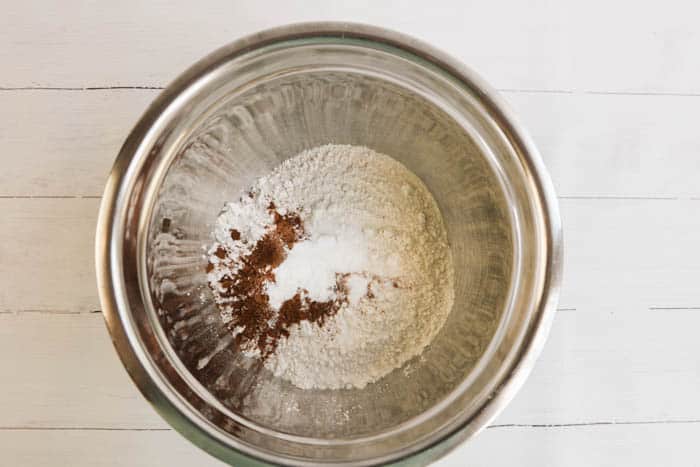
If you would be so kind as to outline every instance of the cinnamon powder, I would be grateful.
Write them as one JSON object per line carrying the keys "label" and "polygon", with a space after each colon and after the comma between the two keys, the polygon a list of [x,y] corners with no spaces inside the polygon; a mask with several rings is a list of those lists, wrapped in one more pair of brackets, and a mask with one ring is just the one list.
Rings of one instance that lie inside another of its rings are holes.
{"label": "cinnamon powder", "polygon": [[[219,292],[223,303],[231,308],[232,320],[227,324],[234,333],[236,345],[251,349],[257,349],[263,359],[275,352],[279,339],[289,336],[289,327],[304,320],[322,326],[327,318],[337,313],[341,305],[347,301],[343,277],[339,277],[336,284],[338,298],[331,301],[320,302],[311,300],[306,296],[307,291],[301,290],[291,298],[283,302],[278,311],[271,307],[265,289],[266,283],[276,281],[273,270],[283,262],[289,250],[305,236],[303,222],[297,213],[280,214],[272,201],[267,208],[274,220],[274,228],[264,235],[255,245],[249,255],[239,258],[233,258],[225,248],[219,247],[214,254],[225,262],[234,262],[240,265],[235,274],[222,276],[219,280],[219,284],[225,291]],[[236,240],[240,238],[240,233],[233,228],[230,233],[232,239]],[[208,273],[216,266],[210,263],[206,266]]]}

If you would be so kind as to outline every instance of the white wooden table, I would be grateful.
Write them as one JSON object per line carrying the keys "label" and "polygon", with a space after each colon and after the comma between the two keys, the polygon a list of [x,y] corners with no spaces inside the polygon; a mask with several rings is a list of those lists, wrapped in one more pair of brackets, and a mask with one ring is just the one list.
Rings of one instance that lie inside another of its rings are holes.
{"label": "white wooden table", "polygon": [[241,35],[288,22],[325,19],[368,22],[412,34],[460,58],[501,90],[539,145],[558,191],[565,231],[565,275],[559,311],[543,355],[528,382],[507,410],[481,435],[437,464],[441,466],[700,466],[700,9],[695,2],[584,1],[432,1],[280,2],[254,1],[182,2],[36,2],[3,0],[0,5],[0,414],[0,464],[11,466],[189,466],[222,465],[173,432],[140,396],[119,363],[103,323],[94,281],[93,244],[95,220],[105,179],[123,139],[147,105],[168,82],[196,59]]}

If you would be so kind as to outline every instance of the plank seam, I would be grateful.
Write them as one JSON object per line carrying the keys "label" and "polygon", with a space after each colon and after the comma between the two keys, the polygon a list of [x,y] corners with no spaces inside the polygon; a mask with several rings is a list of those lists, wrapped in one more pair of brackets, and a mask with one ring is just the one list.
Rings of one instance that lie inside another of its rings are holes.
{"label": "plank seam", "polygon": [[[499,88],[498,91],[504,93],[572,95],[626,96],[670,97],[700,97],[700,93],[690,92],[636,91],[575,90],[555,89],[533,89]],[[98,85],[94,86],[0,86],[0,91],[99,91],[122,90],[164,90],[165,86],[143,85]]]}
{"label": "plank seam", "polygon": [[571,423],[549,424],[495,424],[488,427],[489,429],[508,428],[565,428],[588,427],[602,426],[625,425],[666,425],[689,424],[700,424],[700,419],[689,419],[687,420],[652,420],[630,421],[601,421],[583,422]]}
{"label": "plank seam", "polygon": [[10,314],[14,315],[25,314],[38,314],[61,315],[76,315],[93,314],[97,314],[101,313],[101,310],[78,311],[66,310],[42,309],[18,309],[14,310],[10,309],[3,309],[5,310],[0,310],[0,314]]}
{"label": "plank seam", "polygon": [[0,195],[0,199],[100,199],[103,197],[99,195]]}
{"label": "plank seam", "polygon": [[0,427],[0,431],[133,431],[137,432],[154,431],[158,432],[161,431],[173,431],[169,428],[139,428],[129,427],[125,428],[115,427],[42,427],[20,426],[8,426],[4,427]]}
{"label": "plank seam", "polygon": [[[689,419],[685,420],[651,420],[629,421],[600,421],[552,424],[496,424],[486,427],[490,429],[521,428],[568,428],[589,427],[612,426],[618,425],[623,426],[636,425],[640,426],[649,425],[687,425],[700,424],[700,419]],[[147,428],[125,427],[96,427],[92,426],[74,427],[44,427],[22,426],[0,426],[0,431],[121,431],[130,432],[159,432],[172,431],[172,428]]]}
{"label": "plank seam", "polygon": [[[680,201],[684,200],[699,201],[700,197],[689,197],[685,198],[676,196],[629,196],[607,195],[559,195],[557,199],[572,200],[650,200],[673,201]],[[0,199],[101,199],[102,195],[0,195]]]}
{"label": "plank seam", "polygon": [[524,94],[546,94],[569,95],[582,95],[605,96],[631,96],[654,97],[700,97],[700,93],[688,92],[636,91],[612,91],[590,90],[574,90],[552,89],[527,89],[505,88],[499,88],[498,91],[503,93]]}
{"label": "plank seam", "polygon": [[0,91],[91,91],[114,90],[163,90],[164,86],[141,86],[125,85],[123,86],[96,86],[74,87],[35,86],[0,87]]}

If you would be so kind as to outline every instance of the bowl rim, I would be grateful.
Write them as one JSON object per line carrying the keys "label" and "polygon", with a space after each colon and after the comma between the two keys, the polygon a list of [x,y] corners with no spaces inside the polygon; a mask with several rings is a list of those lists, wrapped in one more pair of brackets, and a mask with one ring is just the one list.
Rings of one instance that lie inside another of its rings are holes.
{"label": "bowl rim", "polygon": [[292,24],[262,31],[237,40],[211,53],[193,65],[164,89],[149,107],[132,130],[121,149],[110,174],[100,206],[95,243],[95,255],[98,290],[104,317],[114,345],[124,365],[137,387],[163,418],[179,432],[199,447],[225,462],[239,462],[244,465],[272,462],[286,462],[283,458],[271,459],[236,443],[226,443],[183,410],[154,379],[151,363],[141,348],[132,344],[135,331],[128,326],[127,305],[116,285],[122,271],[119,265],[122,253],[118,238],[115,233],[124,199],[128,197],[128,182],[133,176],[131,162],[141,144],[170,105],[204,76],[229,60],[274,43],[298,39],[312,38],[359,39],[390,46],[412,54],[432,64],[479,93],[478,97],[513,146],[518,149],[536,189],[544,224],[546,262],[544,266],[544,281],[541,294],[535,297],[536,307],[515,358],[494,390],[492,397],[456,427],[417,450],[399,453],[390,459],[376,459],[380,461],[400,462],[409,458],[419,462],[433,461],[448,452],[458,444],[479,432],[502,411],[525,381],[544,345],[556,310],[562,275],[562,227],[554,188],[535,145],[494,89],[463,64],[423,42],[406,35],[379,27],[356,23],[340,22],[312,22]]}

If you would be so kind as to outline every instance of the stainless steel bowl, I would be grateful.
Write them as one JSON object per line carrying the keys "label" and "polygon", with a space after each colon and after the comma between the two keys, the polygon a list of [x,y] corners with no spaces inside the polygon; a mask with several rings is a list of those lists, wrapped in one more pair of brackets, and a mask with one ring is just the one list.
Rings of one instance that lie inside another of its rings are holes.
{"label": "stainless steel bowl", "polygon": [[[493,91],[466,68],[430,47],[405,36],[374,27],[341,23],[317,23],[288,26],[244,38],[206,57],[183,74],[155,100],[125,142],[110,177],[101,206],[96,249],[98,281],[106,321],[120,357],[140,390],[171,425],[199,446],[223,460],[241,465],[263,462],[294,465],[366,465],[395,462],[428,463],[480,430],[500,411],[522,383],[544,343],[558,295],[561,257],[561,227],[553,189],[536,150]],[[455,262],[455,305],[444,328],[424,354],[362,390],[300,390],[234,351],[206,285],[202,247],[211,242],[210,229],[222,205],[271,168],[302,150],[327,143],[361,144],[395,157],[419,176],[432,192],[444,217]]]}

